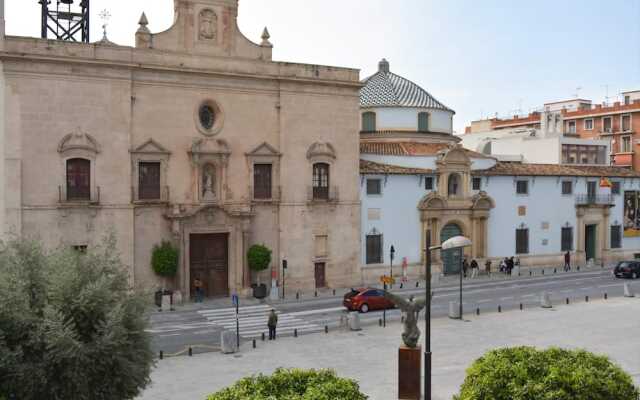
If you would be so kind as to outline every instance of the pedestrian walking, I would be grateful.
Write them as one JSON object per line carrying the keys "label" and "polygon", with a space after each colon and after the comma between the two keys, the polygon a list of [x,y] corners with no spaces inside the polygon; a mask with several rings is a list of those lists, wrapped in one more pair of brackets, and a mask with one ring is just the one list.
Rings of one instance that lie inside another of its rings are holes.
{"label": "pedestrian walking", "polygon": [[465,278],[467,277],[467,273],[469,268],[469,264],[466,257],[463,259],[462,266],[463,271],[463,275]]}
{"label": "pedestrian walking", "polygon": [[490,275],[491,273],[491,265],[492,263],[490,259],[487,259],[485,263],[485,271],[487,275]]}
{"label": "pedestrian walking", "polygon": [[476,260],[474,259],[473,258],[470,264],[471,272],[471,277],[472,279],[477,277],[478,275],[479,266]]}
{"label": "pedestrian walking", "polygon": [[507,271],[508,275],[511,275],[514,267],[514,258],[512,255],[507,261]]}
{"label": "pedestrian walking", "polygon": [[568,250],[564,255],[564,271],[566,272],[571,270],[570,262],[571,258],[570,253]]}
{"label": "pedestrian walking", "polygon": [[193,283],[195,290],[195,301],[196,303],[200,302],[199,303],[203,302],[204,293],[203,290],[203,284],[199,277],[200,276],[196,276]]}
{"label": "pedestrian walking", "polygon": [[276,340],[276,331],[278,319],[278,317],[274,309],[272,309],[269,315],[268,319],[268,323],[267,323],[269,331],[269,340]]}
{"label": "pedestrian walking", "polygon": [[502,261],[501,259],[500,267],[499,271],[506,274],[507,270],[507,258],[505,257]]}

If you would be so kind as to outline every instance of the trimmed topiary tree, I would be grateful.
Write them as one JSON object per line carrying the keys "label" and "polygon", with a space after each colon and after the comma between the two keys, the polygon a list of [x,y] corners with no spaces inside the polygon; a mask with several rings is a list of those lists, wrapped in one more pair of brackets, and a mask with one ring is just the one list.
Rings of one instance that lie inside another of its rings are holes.
{"label": "trimmed topiary tree", "polygon": [[151,262],[154,272],[158,275],[164,278],[174,278],[177,272],[179,263],[179,251],[170,241],[162,241],[161,245],[155,245],[152,251],[152,258]]}
{"label": "trimmed topiary tree", "polygon": [[556,348],[545,350],[538,350],[532,347],[516,347],[492,350],[474,362],[469,368],[464,382],[461,387],[460,394],[454,397],[455,400],[476,400],[481,399],[508,400],[637,400],[639,394],[630,376],[605,356],[599,356],[583,350],[567,350]]}
{"label": "trimmed topiary tree", "polygon": [[278,369],[270,376],[260,375],[241,379],[232,386],[209,396],[206,400],[243,400],[247,399],[256,400],[367,400],[367,396],[360,392],[358,383],[353,380],[337,377],[334,371],[326,370]]}
{"label": "trimmed topiary tree", "polygon": [[257,277],[258,285],[260,285],[260,277],[259,272],[260,272],[268,268],[271,262],[272,251],[264,245],[256,244],[249,248],[247,255],[249,268],[253,271],[257,273]]}
{"label": "trimmed topiary tree", "polygon": [[113,237],[109,237],[104,245],[81,254],[68,249],[46,251],[39,243],[31,241],[17,241],[10,243],[0,254],[0,398],[27,400],[51,399],[100,400],[135,399],[150,382],[149,376],[153,361],[149,335],[145,330],[148,325],[146,310],[149,304],[146,295],[130,287],[126,266],[120,261]]}

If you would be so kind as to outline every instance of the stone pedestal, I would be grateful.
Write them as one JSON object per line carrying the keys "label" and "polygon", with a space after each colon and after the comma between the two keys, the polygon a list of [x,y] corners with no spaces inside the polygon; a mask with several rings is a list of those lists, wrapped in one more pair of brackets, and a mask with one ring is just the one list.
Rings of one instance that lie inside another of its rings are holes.
{"label": "stone pedestal", "polygon": [[399,354],[398,371],[399,375],[398,384],[398,399],[403,400],[420,400],[421,380],[421,356],[422,352],[420,347],[413,348],[409,348],[403,345],[399,349]]}
{"label": "stone pedestal", "polygon": [[350,312],[348,316],[348,325],[350,330],[355,331],[360,331],[361,329],[359,314],[358,312]]}
{"label": "stone pedestal", "polygon": [[221,334],[221,349],[222,353],[227,354],[231,354],[237,352],[237,340],[236,333],[231,331],[223,331]]}

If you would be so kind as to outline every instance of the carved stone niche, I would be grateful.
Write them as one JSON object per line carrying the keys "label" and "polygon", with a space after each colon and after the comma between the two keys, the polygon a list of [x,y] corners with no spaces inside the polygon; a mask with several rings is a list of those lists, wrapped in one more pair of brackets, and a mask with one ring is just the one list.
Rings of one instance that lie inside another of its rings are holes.
{"label": "carved stone niche", "polygon": [[210,203],[221,205],[226,200],[231,200],[233,196],[227,186],[228,176],[228,163],[231,152],[226,141],[221,139],[204,138],[195,140],[189,152],[192,168],[192,188],[195,192],[194,198],[201,203]]}
{"label": "carved stone niche", "polygon": [[199,40],[215,42],[218,36],[218,19],[216,14],[213,10],[209,9],[204,9],[200,11],[198,19],[198,36]]}

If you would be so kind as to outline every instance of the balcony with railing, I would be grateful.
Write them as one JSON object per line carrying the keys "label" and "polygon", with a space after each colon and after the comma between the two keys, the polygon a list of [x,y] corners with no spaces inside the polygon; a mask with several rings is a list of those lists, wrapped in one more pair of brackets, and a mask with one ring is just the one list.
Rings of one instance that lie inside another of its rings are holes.
{"label": "balcony with railing", "polygon": [[139,204],[149,204],[166,203],[170,202],[170,190],[169,186],[156,186],[140,187],[131,186],[131,193],[132,203]]}
{"label": "balcony with railing", "polygon": [[610,194],[577,194],[575,197],[576,206],[614,206],[614,196]]}
{"label": "balcony with railing", "polygon": [[58,186],[58,204],[79,205],[94,205],[100,203],[100,187],[96,186],[95,188],[83,187],[76,187]]}
{"label": "balcony with railing", "polygon": [[260,203],[278,202],[281,200],[282,192],[281,186],[271,186],[259,187],[249,186],[249,190],[250,196],[253,202]]}
{"label": "balcony with railing", "polygon": [[338,190],[337,186],[322,187],[312,186],[307,186],[307,198],[308,202],[315,202],[319,203],[326,202],[337,202],[339,198]]}

